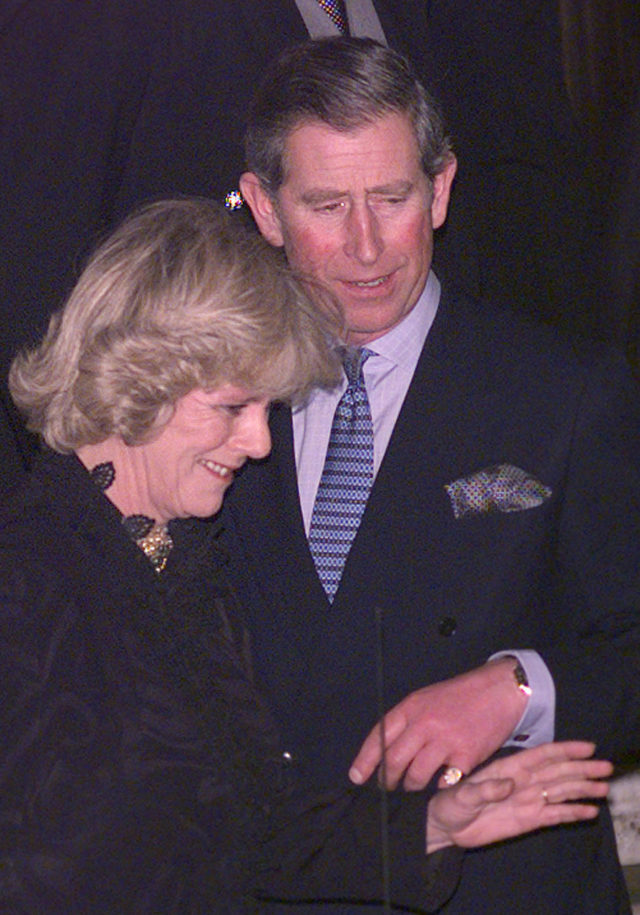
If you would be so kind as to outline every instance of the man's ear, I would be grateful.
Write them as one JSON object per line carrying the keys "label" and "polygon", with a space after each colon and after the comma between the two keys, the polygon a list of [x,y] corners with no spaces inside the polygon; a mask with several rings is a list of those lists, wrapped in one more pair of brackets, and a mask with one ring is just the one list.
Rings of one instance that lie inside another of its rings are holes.
{"label": "man's ear", "polygon": [[457,169],[457,159],[452,153],[444,167],[433,179],[433,193],[431,205],[432,225],[434,229],[439,228],[444,222],[446,218],[452,185]]}
{"label": "man's ear", "polygon": [[269,243],[280,248],[284,242],[279,218],[273,200],[265,190],[257,176],[251,172],[246,172],[241,175],[239,184],[242,196],[250,208],[256,223],[261,233]]}

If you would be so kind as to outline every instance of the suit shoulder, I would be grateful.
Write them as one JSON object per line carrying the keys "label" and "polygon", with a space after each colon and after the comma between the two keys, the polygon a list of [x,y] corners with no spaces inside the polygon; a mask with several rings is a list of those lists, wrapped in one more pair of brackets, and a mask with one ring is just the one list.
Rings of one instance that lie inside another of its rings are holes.
{"label": "suit shoulder", "polygon": [[448,327],[445,331],[466,342],[469,351],[495,371],[499,369],[509,374],[518,373],[550,375],[558,385],[565,379],[580,383],[601,376],[603,380],[629,376],[629,370],[622,354],[601,342],[583,337],[576,333],[571,337],[531,315],[525,314],[518,309],[484,299],[474,299],[453,287],[443,288],[442,305]]}

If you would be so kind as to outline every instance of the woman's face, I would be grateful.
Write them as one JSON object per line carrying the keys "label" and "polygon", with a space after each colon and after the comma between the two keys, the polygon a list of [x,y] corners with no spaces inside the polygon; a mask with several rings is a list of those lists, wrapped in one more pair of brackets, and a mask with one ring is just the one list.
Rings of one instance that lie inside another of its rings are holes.
{"label": "woman's face", "polygon": [[208,517],[220,509],[226,491],[233,480],[235,472],[250,458],[262,458],[269,454],[271,445],[270,434],[267,421],[269,402],[232,383],[211,391],[196,389],[183,397],[176,403],[173,415],[157,437],[150,442],[132,447],[138,487],[143,491],[149,514],[160,524],[173,518]]}

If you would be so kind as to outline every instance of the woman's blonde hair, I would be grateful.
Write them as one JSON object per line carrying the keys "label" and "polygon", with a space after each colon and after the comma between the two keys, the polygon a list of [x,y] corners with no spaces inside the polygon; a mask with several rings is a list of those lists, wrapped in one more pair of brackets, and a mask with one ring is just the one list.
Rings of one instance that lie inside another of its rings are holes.
{"label": "woman's blonde hair", "polygon": [[14,401],[26,417],[28,428],[40,434],[51,448],[65,452],[118,435],[129,445],[140,443],[170,418],[173,403],[194,388],[212,389],[230,381],[276,401],[302,399],[312,387],[335,384],[339,368],[331,341],[326,307],[319,309],[287,268],[280,253],[237,222],[225,209],[212,201],[194,198],[155,202],[136,212],[108,237],[91,258],[63,309],[53,316],[42,344],[17,356],[10,369],[9,384]]}

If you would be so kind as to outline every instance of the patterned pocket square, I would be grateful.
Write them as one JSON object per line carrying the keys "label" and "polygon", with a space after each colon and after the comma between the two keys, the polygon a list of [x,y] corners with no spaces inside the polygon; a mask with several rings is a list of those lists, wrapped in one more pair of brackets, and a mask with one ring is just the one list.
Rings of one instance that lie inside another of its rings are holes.
{"label": "patterned pocket square", "polygon": [[552,490],[518,467],[508,464],[497,464],[452,482],[444,486],[450,498],[455,518],[460,518],[467,514],[492,512],[497,511],[506,513],[524,510],[539,506],[551,496]]}

